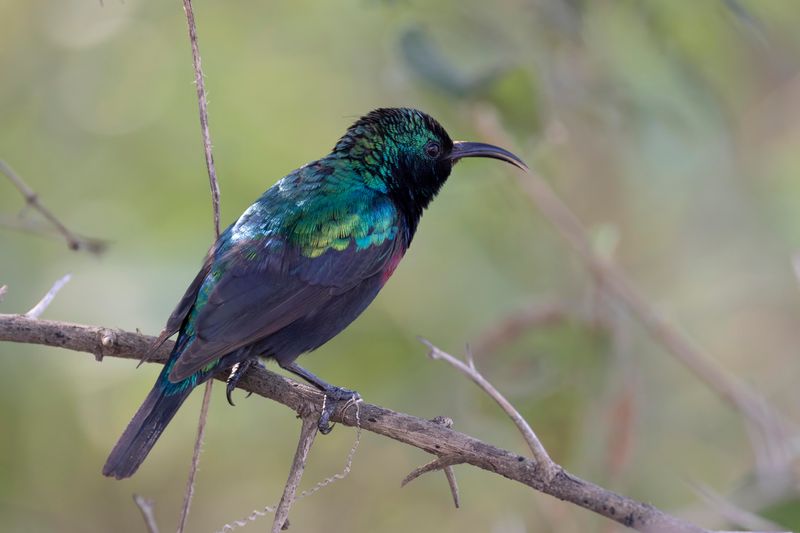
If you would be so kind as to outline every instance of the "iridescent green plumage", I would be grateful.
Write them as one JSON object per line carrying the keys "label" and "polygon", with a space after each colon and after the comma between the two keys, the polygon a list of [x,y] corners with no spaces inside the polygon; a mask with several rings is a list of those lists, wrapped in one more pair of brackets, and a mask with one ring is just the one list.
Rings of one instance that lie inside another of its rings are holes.
{"label": "iridescent green plumage", "polygon": [[[421,215],[446,180],[455,161],[468,156],[496,157],[520,165],[518,158],[499,148],[475,143],[453,143],[439,123],[426,114],[410,109],[379,109],[363,117],[347,130],[329,155],[292,172],[269,189],[222,233],[207,257],[204,265],[171,316],[161,338],[180,333],[170,358],[152,390],[115,447],[104,468],[104,474],[120,478],[132,475],[191,390],[218,371],[237,368],[229,392],[243,369],[258,357],[267,357],[319,387],[333,402],[355,393],[329,385],[293,362],[299,355],[323,345],[353,321],[377,295],[410,245]],[[330,408],[320,418],[320,430],[326,431]]]}

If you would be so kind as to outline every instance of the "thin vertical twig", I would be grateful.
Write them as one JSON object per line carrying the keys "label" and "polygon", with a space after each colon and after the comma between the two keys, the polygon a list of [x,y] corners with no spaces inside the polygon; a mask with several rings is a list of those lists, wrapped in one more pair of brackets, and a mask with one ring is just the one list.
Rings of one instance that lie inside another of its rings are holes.
{"label": "thin vertical twig", "polygon": [[212,387],[211,386],[212,380],[209,380],[205,386],[198,427],[197,436],[195,442],[190,470],[189,474],[178,526],[177,533],[182,533],[185,529],[194,492],[194,488],[197,471],[205,433],[208,409],[210,403]]}
{"label": "thin vertical twig", "polygon": [[220,230],[220,191],[216,175],[208,122],[207,101],[197,34],[191,0],[182,0],[187,20],[192,53],[201,130],[203,141],[205,157],[212,197],[212,205],[214,216],[215,235],[219,238]]}
{"label": "thin vertical twig", "polygon": [[[215,237],[219,239],[220,231],[220,193],[213,156],[208,122],[207,101],[195,20],[191,0],[183,0],[184,11],[186,16],[193,60],[200,124],[206,164],[211,192]],[[205,430],[212,389],[213,379],[206,382],[192,461],[177,533],[182,533],[185,527],[194,490],[194,486]]]}
{"label": "thin vertical twig", "polygon": [[[343,411],[346,411],[350,405],[355,405],[355,418],[356,436],[353,444],[347,456],[344,468],[340,472],[326,478],[317,483],[312,487],[301,492],[295,499],[296,501],[312,495],[318,491],[336,482],[344,479],[350,474],[352,466],[353,459],[361,441],[362,428],[360,414],[360,400],[344,406]],[[246,518],[226,523],[217,533],[228,533],[234,529],[243,527],[249,523],[276,512],[278,506],[268,506],[259,509],[253,510]]]}
{"label": "thin vertical twig", "polygon": [[317,416],[310,414],[303,417],[301,431],[297,447],[287,481],[279,504],[276,510],[272,528],[272,533],[277,533],[286,528],[287,521],[290,510],[295,500],[297,489],[302,477],[309,451],[315,439],[318,429]]}
{"label": "thin vertical twig", "polygon": [[145,524],[149,533],[159,533],[159,529],[155,517],[154,507],[155,501],[136,494],[135,493],[133,496],[134,501],[141,512],[145,522]]}

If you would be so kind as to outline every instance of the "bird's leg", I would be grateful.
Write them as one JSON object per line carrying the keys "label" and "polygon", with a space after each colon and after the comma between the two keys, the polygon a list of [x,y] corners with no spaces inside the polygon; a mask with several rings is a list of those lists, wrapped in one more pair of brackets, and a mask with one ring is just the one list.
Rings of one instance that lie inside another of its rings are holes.
{"label": "bird's leg", "polygon": [[322,412],[318,424],[318,429],[323,434],[329,434],[333,427],[329,423],[330,419],[339,401],[345,401],[360,400],[361,398],[358,392],[329,384],[312,373],[293,362],[284,362],[278,361],[280,367],[304,379],[322,391],[325,395]]}
{"label": "bird's leg", "polygon": [[[247,371],[257,360],[252,358],[248,358],[243,361],[238,362],[231,367],[230,374],[226,381],[226,396],[227,400],[231,406],[235,405],[232,399],[232,393],[241,379]],[[249,391],[246,397],[250,396],[253,393]]]}

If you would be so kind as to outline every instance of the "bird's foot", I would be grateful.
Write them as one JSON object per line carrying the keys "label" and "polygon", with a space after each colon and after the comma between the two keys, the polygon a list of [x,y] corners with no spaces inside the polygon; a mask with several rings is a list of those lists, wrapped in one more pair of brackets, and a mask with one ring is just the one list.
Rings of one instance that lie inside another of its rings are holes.
{"label": "bird's foot", "polygon": [[330,424],[330,419],[337,407],[339,402],[346,401],[347,403],[356,402],[361,400],[359,393],[355,391],[335,386],[329,385],[324,391],[322,411],[318,423],[318,429],[324,436],[332,431],[334,424]]}
{"label": "bird's foot", "polygon": [[[237,363],[232,367],[228,378],[226,382],[226,397],[228,402],[231,406],[235,406],[235,405],[232,399],[232,393],[241,379],[250,367],[257,363],[257,361],[253,359],[246,359],[244,361]],[[251,396],[252,392],[248,392],[246,396],[247,397]]]}

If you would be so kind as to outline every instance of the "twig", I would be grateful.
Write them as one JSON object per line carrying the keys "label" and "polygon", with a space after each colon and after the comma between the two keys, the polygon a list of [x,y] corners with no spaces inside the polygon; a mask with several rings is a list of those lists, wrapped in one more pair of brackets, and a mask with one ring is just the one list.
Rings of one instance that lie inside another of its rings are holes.
{"label": "twig", "polygon": [[185,529],[194,492],[195,481],[206,427],[207,415],[210,402],[212,389],[210,385],[213,381],[209,380],[204,388],[204,392],[203,397],[198,425],[197,435],[194,446],[192,460],[182,507],[177,530],[178,533],[182,533]]}
{"label": "twig", "polygon": [[[401,482],[401,487],[405,486],[412,481],[426,473],[440,470],[444,470],[455,465],[465,463],[464,459],[456,455],[450,455],[448,456],[441,456],[415,469],[404,478]],[[455,507],[459,507],[457,503]]]}
{"label": "twig", "polygon": [[55,215],[40,202],[37,194],[9,165],[0,159],[0,172],[4,174],[19,191],[29,206],[36,210],[50,222],[55,229],[63,236],[66,241],[69,248],[73,250],[77,250],[84,249],[90,253],[99,254],[106,250],[107,244],[105,241],[80,237],[67,228]]}
{"label": "twig", "polygon": [[279,504],[276,511],[271,533],[279,533],[282,529],[287,529],[289,512],[294,502],[297,489],[303,474],[308,454],[316,436],[318,428],[317,417],[312,414],[306,414],[302,419],[302,424],[300,436],[288,478]]}
{"label": "twig", "polygon": [[457,509],[460,508],[460,494],[459,489],[453,468],[450,466],[446,466],[443,470],[451,492],[453,499],[454,505]]}
{"label": "twig", "polygon": [[159,529],[155,518],[154,507],[155,503],[154,500],[148,499],[134,493],[133,497],[134,501],[140,510],[144,519],[147,529],[149,533],[159,533]]}
{"label": "twig", "polygon": [[8,288],[7,285],[4,285],[0,286],[0,302],[2,302],[4,298],[7,293]]}
{"label": "twig", "polygon": [[709,506],[713,507],[723,518],[732,524],[754,530],[769,531],[782,531],[781,526],[756,514],[742,508],[727,500],[722,496],[703,484],[694,484],[694,488],[697,494],[703,498]]}
{"label": "twig", "polygon": [[201,129],[205,158],[211,191],[214,217],[215,234],[219,238],[220,230],[220,191],[217,179],[208,124],[207,100],[206,95],[196,28],[191,0],[182,0],[187,21],[192,53]]}
{"label": "twig", "polygon": [[502,408],[518,428],[529,447],[538,466],[542,471],[545,480],[550,480],[558,473],[558,467],[551,459],[549,455],[528,423],[505,397],[487,380],[482,376],[475,366],[471,356],[468,351],[466,363],[441,350],[425,339],[418,339],[429,348],[428,356],[434,359],[442,359],[471,379]]}
{"label": "twig", "polygon": [[483,332],[473,346],[474,353],[479,356],[495,352],[501,347],[515,340],[529,330],[557,324],[569,319],[571,315],[567,305],[561,302],[552,302],[536,303],[518,311],[501,320]]}
{"label": "twig", "polygon": [[[208,122],[207,102],[195,21],[191,0],[183,0],[183,5],[188,27],[188,31],[192,54],[202,139],[206,164],[211,192],[215,236],[218,240],[220,233],[220,192],[214,162]],[[208,380],[204,388],[204,396],[198,423],[198,430],[190,472],[179,525],[178,533],[182,533],[186,522],[194,490],[194,484],[202,446],[213,384],[213,380]]]}
{"label": "twig", "polygon": [[[414,470],[402,480],[401,487],[403,487],[408,483],[423,474],[430,471],[441,469],[444,473],[448,483],[456,509],[460,507],[460,496],[457,482],[452,465],[463,462],[459,457],[438,457],[438,458]],[[437,416],[430,420],[446,428],[451,428],[453,424],[453,420],[447,417],[441,416]]]}
{"label": "twig", "polygon": [[[350,473],[352,465],[353,458],[359,446],[362,432],[360,414],[360,407],[361,401],[349,402],[342,408],[344,413],[350,405],[355,405],[355,417],[356,437],[353,445],[348,453],[345,466],[341,472],[326,478],[319,482],[311,488],[303,491],[297,496],[296,501],[302,499],[315,493],[319,490],[337,481],[345,478]],[[253,511],[244,519],[225,524],[217,533],[228,533],[233,530],[244,526],[249,522],[253,522],[276,511],[277,506],[266,506],[262,509]]]}
{"label": "twig", "polygon": [[25,315],[26,317],[35,319],[40,317],[50,304],[57,294],[63,287],[67,283],[71,280],[71,274],[67,274],[55,282],[51,288],[39,302],[30,310]]}
{"label": "twig", "polygon": [[[577,477],[559,467],[554,477],[548,480],[538,463],[433,422],[360,401],[355,414],[338,407],[331,421],[364,429],[410,445],[437,456],[460,456],[465,463],[502,476],[562,500],[567,501],[639,531],[702,533],[706,530],[664,512],[652,506],[618,494]],[[154,342],[154,337],[121,330],[44,320],[34,320],[18,315],[0,315],[0,340],[52,346],[138,361]],[[322,396],[316,389],[254,366],[237,385],[241,389],[281,403],[299,413],[312,403],[317,409],[321,408]],[[168,341],[156,351],[150,362],[163,364],[168,358],[174,342]],[[106,332],[113,332],[113,341],[103,345],[101,339]],[[224,382],[228,375],[222,374],[216,377]]]}
{"label": "twig", "polygon": [[[682,363],[722,399],[743,414],[748,423],[759,429],[764,436],[763,442],[780,449],[762,453],[772,457],[780,457],[786,465],[789,455],[783,442],[788,431],[786,419],[767,404],[758,393],[725,371],[717,364],[685,334],[656,311],[629,281],[622,271],[596,253],[585,229],[577,217],[557,195],[543,177],[532,169],[528,174],[517,176],[520,186],[540,211],[571,246],[582,260],[588,270],[608,292],[621,302],[631,314],[637,317],[652,337],[658,340],[678,360]],[[475,108],[475,126],[481,130],[484,136],[506,146],[514,144],[501,126],[496,112],[488,107]],[[753,442],[755,450],[760,450],[757,442]]]}

